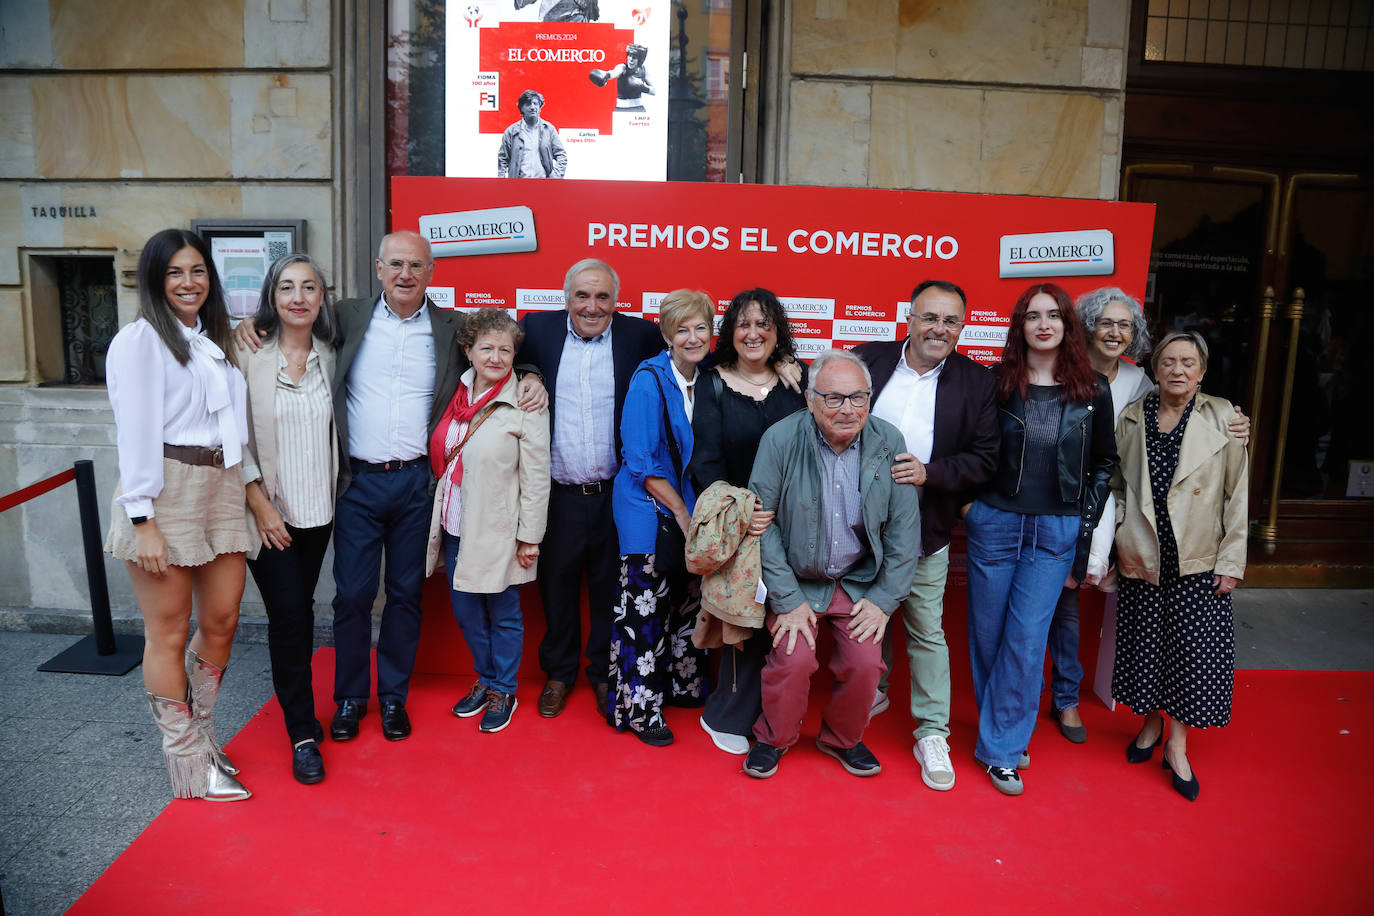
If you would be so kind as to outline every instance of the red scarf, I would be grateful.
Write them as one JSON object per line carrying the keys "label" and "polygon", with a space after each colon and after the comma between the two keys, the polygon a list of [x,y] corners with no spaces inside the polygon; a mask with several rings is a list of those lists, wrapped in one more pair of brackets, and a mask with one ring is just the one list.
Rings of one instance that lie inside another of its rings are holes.
{"label": "red scarf", "polygon": [[[461,383],[431,437],[429,450],[432,468],[436,478],[442,478],[445,469],[447,450],[445,446],[448,430],[452,422],[470,423],[481,409],[487,405],[504,387],[510,376],[509,371],[506,376],[492,386],[474,404],[470,400],[469,386]],[[453,486],[461,486],[463,471],[462,456],[460,451],[449,478]]]}

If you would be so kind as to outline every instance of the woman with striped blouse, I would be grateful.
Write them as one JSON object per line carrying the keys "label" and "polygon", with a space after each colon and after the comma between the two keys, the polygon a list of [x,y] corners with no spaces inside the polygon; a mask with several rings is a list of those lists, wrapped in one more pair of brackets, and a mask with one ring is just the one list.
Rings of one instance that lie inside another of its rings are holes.
{"label": "woman with striped blouse", "polygon": [[331,535],[339,459],[333,417],[332,384],[338,329],[321,269],[307,254],[295,253],[280,258],[269,267],[254,320],[258,330],[267,336],[262,348],[244,357],[248,388],[249,446],[244,472],[249,519],[259,539],[247,562],[267,610],[269,651],[273,681],[292,748],[292,770],[295,780],[310,785],[325,778],[319,743],[324,734],[316,717],[311,674],[314,624],[313,595]]}

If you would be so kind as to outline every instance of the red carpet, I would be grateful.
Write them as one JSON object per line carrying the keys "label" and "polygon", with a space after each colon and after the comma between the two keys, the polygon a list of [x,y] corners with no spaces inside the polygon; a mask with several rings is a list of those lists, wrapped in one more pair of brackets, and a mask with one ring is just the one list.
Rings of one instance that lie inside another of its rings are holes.
{"label": "red carpet", "polygon": [[[448,710],[472,682],[467,676],[418,675],[408,705],[416,729],[411,740],[384,742],[373,703],[359,740],[324,746],[329,778],[314,788],[294,784],[278,707],[271,701],[228,746],[255,798],[245,803],[173,802],[77,903],[71,913],[378,913],[608,913],[693,911],[910,913],[1055,912],[1372,912],[1374,893],[1365,870],[1373,854],[1374,795],[1367,782],[1374,751],[1374,673],[1238,671],[1232,726],[1194,734],[1190,755],[1203,789],[1193,805],[1174,795],[1159,764],[1126,765],[1123,749],[1139,725],[1127,709],[1109,712],[1083,688],[1089,744],[1072,746],[1042,716],[1022,798],[1003,798],[970,759],[975,719],[961,622],[949,635],[955,667],[953,746],[958,786],[946,794],[924,788],[910,752],[909,718],[901,701],[873,722],[865,739],[886,767],[880,776],[861,781],[815,750],[818,705],[774,779],[759,782],[740,773],[741,760],[713,749],[690,709],[668,712],[679,742],[656,750],[612,731],[593,713],[590,690],[579,686],[562,718],[545,721],[535,711],[539,680],[522,681],[514,723],[502,734],[480,735],[475,719],[457,720]],[[320,716],[327,722],[333,651],[315,656]]]}

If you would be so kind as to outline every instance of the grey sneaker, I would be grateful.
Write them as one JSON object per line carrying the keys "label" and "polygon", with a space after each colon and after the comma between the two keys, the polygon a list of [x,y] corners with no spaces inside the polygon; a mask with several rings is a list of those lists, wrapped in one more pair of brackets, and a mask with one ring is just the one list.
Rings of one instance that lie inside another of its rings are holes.
{"label": "grey sneaker", "polygon": [[918,740],[913,749],[914,756],[921,768],[922,781],[930,788],[937,791],[947,791],[953,788],[955,781],[955,776],[946,739],[940,735],[928,735]]}
{"label": "grey sneaker", "polygon": [[887,693],[882,691],[876,691],[875,698],[871,710],[870,717],[875,716],[887,710],[890,706],[890,699]]}
{"label": "grey sneaker", "polygon": [[1028,752],[1022,752],[1019,758],[1016,768],[1018,770],[1024,770],[1030,768],[1030,757]]}
{"label": "grey sneaker", "polygon": [[1017,769],[985,765],[986,770],[994,787],[1003,794],[1009,796],[1019,796],[1025,789]]}

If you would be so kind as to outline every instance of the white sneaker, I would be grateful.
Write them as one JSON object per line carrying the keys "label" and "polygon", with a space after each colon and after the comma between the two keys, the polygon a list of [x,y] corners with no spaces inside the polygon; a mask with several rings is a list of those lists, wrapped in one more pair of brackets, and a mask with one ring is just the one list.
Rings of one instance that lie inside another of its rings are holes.
{"label": "white sneaker", "polygon": [[702,716],[699,720],[702,728],[711,738],[716,747],[727,753],[738,755],[744,755],[748,753],[750,746],[748,739],[744,736],[716,731],[709,726]]}
{"label": "white sneaker", "polygon": [[913,749],[914,755],[921,768],[922,781],[930,788],[937,791],[946,791],[954,788],[955,776],[946,739],[939,735],[929,735],[918,740]]}
{"label": "white sneaker", "polygon": [[882,691],[876,691],[875,698],[871,710],[870,717],[875,716],[887,710],[891,704],[887,693]]}

